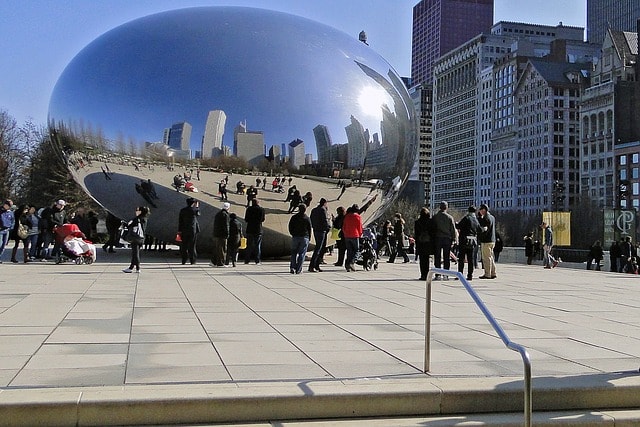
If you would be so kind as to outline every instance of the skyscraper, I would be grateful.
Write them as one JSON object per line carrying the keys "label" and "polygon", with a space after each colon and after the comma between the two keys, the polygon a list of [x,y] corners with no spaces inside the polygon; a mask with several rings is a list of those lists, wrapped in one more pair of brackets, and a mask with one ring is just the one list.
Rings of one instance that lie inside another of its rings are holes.
{"label": "skyscraper", "polygon": [[640,0],[587,0],[587,40],[591,43],[602,44],[608,28],[618,31],[637,32],[637,21],[640,17]]}
{"label": "skyscraper", "polygon": [[169,147],[175,150],[183,150],[187,151],[190,150],[190,142],[192,127],[189,123],[185,122],[180,122],[172,125],[169,134],[168,143]]}
{"label": "skyscraper", "polygon": [[213,110],[208,113],[202,145],[202,158],[210,158],[222,154],[222,142],[224,133],[224,129],[226,121],[226,114],[221,110]]}
{"label": "skyscraper", "polygon": [[297,139],[289,143],[289,162],[293,167],[298,168],[305,164],[305,148],[304,143],[301,139]]}
{"label": "skyscraper", "polygon": [[488,32],[493,22],[494,0],[421,0],[413,9],[412,61],[411,70],[411,76],[413,84],[432,83],[432,74],[433,64],[445,53],[463,44],[483,32]]}

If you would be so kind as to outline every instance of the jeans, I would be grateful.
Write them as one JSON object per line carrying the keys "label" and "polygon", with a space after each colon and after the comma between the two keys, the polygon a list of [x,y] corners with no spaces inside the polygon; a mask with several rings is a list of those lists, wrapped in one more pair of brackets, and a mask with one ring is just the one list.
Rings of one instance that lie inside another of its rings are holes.
{"label": "jeans", "polygon": [[0,231],[0,261],[5,248],[8,242],[9,238],[9,229],[4,230]]}
{"label": "jeans", "polygon": [[310,270],[315,269],[320,269],[320,264],[323,255],[326,249],[326,241],[327,231],[322,231],[320,232],[314,232],[315,246],[310,262],[309,267]]}
{"label": "jeans", "polygon": [[458,261],[458,271],[463,274],[465,258],[468,265],[467,279],[471,279],[473,277],[474,265],[474,251],[477,246],[459,246]]}
{"label": "jeans", "polygon": [[261,263],[261,250],[262,234],[248,234],[248,232],[246,236],[247,242],[247,246],[245,250],[245,264],[248,264],[252,258],[255,259],[256,264]]}
{"label": "jeans", "polygon": [[354,266],[359,249],[359,238],[345,238],[346,248],[346,259],[345,266],[347,270],[354,267]]}
{"label": "jeans", "polygon": [[290,270],[298,274],[302,273],[303,264],[309,243],[309,237],[302,237],[292,236],[291,251]]}
{"label": "jeans", "polygon": [[444,269],[449,270],[450,268],[450,263],[451,259],[450,256],[452,240],[450,238],[442,237],[438,237],[436,240],[436,245],[434,259],[434,266],[437,268],[441,268],[442,264]]}

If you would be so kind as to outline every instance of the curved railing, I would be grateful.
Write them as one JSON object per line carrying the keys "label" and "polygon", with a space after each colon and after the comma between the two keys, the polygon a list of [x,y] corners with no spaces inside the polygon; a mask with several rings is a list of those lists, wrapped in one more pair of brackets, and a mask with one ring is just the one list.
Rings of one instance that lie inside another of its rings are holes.
{"label": "curved railing", "polygon": [[432,280],[435,274],[452,277],[457,277],[484,315],[507,348],[517,352],[521,355],[524,366],[524,407],[525,427],[531,427],[532,407],[531,363],[530,357],[527,351],[523,346],[512,341],[510,339],[499,324],[476,292],[465,278],[463,274],[458,272],[436,268],[432,268],[428,274],[426,282],[425,333],[425,348],[424,373],[429,372],[430,366],[430,346],[431,324]]}

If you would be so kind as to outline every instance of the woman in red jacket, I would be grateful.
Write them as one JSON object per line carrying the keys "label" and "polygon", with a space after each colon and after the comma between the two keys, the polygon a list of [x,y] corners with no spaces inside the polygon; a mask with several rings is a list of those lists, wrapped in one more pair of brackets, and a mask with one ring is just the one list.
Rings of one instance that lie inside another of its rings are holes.
{"label": "woman in red jacket", "polygon": [[363,230],[362,219],[359,213],[360,209],[355,203],[354,205],[347,209],[347,212],[344,218],[342,228],[342,233],[345,240],[346,248],[346,258],[345,267],[347,271],[355,271],[355,259],[359,249],[359,240],[362,236]]}

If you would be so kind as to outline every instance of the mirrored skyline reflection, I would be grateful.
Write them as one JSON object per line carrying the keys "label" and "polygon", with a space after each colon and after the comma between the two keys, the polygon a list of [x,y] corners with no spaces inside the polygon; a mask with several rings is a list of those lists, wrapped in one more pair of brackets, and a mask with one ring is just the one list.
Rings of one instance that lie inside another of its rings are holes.
{"label": "mirrored skyline reflection", "polygon": [[192,126],[190,147],[193,152],[200,151],[209,111],[220,110],[226,114],[223,145],[233,147],[233,129],[245,121],[249,130],[263,133],[266,150],[298,139],[304,141],[306,151],[318,160],[314,130],[318,126],[325,126],[333,145],[348,144],[348,128],[355,119],[366,132],[365,151],[390,144],[403,146],[415,144],[414,136],[406,123],[415,121],[412,110],[405,108],[409,99],[401,80],[389,64],[369,47],[353,37],[320,23],[284,13],[243,7],[200,7],[165,12],[141,18],[122,25],[102,35],[82,50],[65,69],[54,89],[49,108],[49,122],[56,127],[62,125],[76,133],[100,135],[112,147],[135,145],[141,148],[145,142],[161,142],[163,130],[175,123],[186,122]]}

